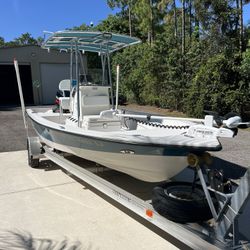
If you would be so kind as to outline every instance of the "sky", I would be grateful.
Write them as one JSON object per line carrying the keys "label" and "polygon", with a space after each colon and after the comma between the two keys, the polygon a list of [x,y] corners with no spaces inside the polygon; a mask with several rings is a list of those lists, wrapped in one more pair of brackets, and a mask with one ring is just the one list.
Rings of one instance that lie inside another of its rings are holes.
{"label": "sky", "polygon": [[43,37],[43,30],[55,32],[67,28],[71,28],[75,26],[79,26],[84,23],[89,24],[92,20],[95,25],[105,18],[110,14],[116,13],[108,7],[105,0],[0,0],[0,36],[4,38],[6,42],[18,37],[23,33],[29,32],[34,38],[41,36]]}
{"label": "sky", "polygon": [[[88,24],[92,21],[96,25],[102,20],[106,19],[109,14],[115,14],[115,10],[113,11],[108,7],[105,0],[0,0],[0,37],[4,38],[6,42],[18,37],[23,33],[29,32],[34,38],[41,36],[43,37],[43,31],[53,31],[63,30],[66,28],[71,28],[75,26],[79,26],[84,23]],[[250,3],[244,7],[244,16],[245,24],[249,21],[250,23]]]}

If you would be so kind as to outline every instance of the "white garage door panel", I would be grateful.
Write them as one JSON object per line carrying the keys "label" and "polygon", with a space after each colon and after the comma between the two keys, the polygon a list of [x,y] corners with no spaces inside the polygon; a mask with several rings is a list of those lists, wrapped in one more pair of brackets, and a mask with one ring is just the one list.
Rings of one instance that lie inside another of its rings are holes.
{"label": "white garage door panel", "polygon": [[70,77],[70,69],[69,64],[41,64],[40,67],[41,72],[41,76],[42,86],[41,84],[42,90],[42,96],[43,104],[52,104],[56,101],[55,100],[56,93],[58,89],[59,82],[64,79],[69,79]]}

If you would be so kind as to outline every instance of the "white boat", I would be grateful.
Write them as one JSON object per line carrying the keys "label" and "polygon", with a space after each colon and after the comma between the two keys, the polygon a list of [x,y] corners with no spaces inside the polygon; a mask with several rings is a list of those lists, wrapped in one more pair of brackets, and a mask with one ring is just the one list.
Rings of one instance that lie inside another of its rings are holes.
{"label": "white boat", "polygon": [[[70,153],[127,174],[144,181],[157,182],[169,179],[180,172],[188,165],[186,158],[189,153],[201,154],[206,151],[220,151],[222,147],[218,139],[220,137],[233,137],[235,132],[231,129],[236,127],[241,121],[239,116],[224,121],[224,126],[218,127],[210,114],[203,119],[185,118],[178,118],[158,116],[141,115],[130,113],[125,113],[114,104],[110,65],[110,53],[131,45],[140,43],[139,39],[115,34],[85,31],[60,31],[55,33],[44,43],[43,48],[50,50],[54,49],[66,51],[70,53],[71,62],[70,97],[60,97],[61,113],[53,113],[52,111],[38,112],[28,108],[27,113],[42,143],[61,151]],[[98,53],[102,62],[102,81],[98,83],[90,81],[83,64],[81,54],[87,52]],[[65,108],[70,113],[62,113]],[[79,69],[79,61],[82,67]]]}

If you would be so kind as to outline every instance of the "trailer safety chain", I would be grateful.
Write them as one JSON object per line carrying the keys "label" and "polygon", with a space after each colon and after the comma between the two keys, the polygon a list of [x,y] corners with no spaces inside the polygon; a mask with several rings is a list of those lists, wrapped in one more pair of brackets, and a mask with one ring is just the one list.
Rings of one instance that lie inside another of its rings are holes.
{"label": "trailer safety chain", "polygon": [[148,116],[147,119],[147,121],[143,121],[138,119],[132,118],[128,118],[129,120],[136,121],[138,123],[147,125],[155,127],[170,129],[187,129],[191,126],[181,126],[167,125],[157,124],[153,122],[148,121],[150,120],[150,116]]}

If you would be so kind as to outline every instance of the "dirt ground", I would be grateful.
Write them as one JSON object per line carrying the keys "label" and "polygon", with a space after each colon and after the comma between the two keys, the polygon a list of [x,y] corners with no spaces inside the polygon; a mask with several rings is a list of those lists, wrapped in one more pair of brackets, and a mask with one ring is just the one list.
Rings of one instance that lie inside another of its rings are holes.
{"label": "dirt ground", "polygon": [[132,111],[143,112],[153,114],[165,115],[166,116],[182,117],[186,117],[184,113],[176,111],[169,109],[165,109],[152,106],[146,105],[129,104],[125,106],[120,106],[121,109],[134,110]]}

